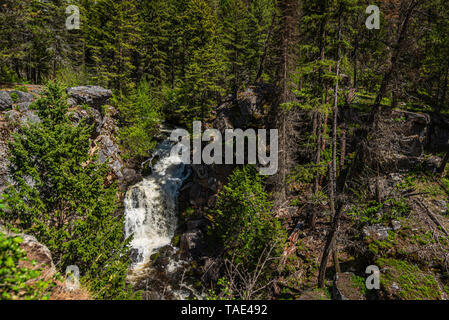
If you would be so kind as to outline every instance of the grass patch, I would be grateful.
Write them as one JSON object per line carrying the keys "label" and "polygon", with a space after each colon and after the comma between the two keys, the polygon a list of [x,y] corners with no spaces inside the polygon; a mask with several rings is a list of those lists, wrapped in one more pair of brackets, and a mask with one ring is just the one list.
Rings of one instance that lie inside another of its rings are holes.
{"label": "grass patch", "polygon": [[[435,279],[432,275],[424,273],[419,267],[402,260],[379,258],[376,263],[384,272],[382,272],[380,280],[382,290],[386,291],[397,298],[407,300],[436,300],[441,299],[441,292]],[[394,282],[400,288],[397,290],[392,290]]]}

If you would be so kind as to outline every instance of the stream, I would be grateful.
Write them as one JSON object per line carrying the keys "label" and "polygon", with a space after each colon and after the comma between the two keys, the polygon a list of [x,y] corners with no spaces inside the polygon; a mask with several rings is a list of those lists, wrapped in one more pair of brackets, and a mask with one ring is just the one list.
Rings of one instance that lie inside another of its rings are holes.
{"label": "stream", "polygon": [[[190,167],[183,163],[180,157],[170,155],[172,144],[168,136],[169,130],[163,130],[165,139],[158,144],[149,162],[152,170],[151,174],[135,185],[130,187],[126,194],[124,203],[125,209],[125,237],[134,236],[130,244],[132,264],[128,274],[128,280],[137,289],[149,292],[147,299],[186,299],[192,292],[184,282],[184,266],[189,263],[180,259],[178,254],[179,249],[171,245],[178,223],[178,214],[177,203],[179,191],[183,183],[189,176],[191,172]],[[161,254],[162,258],[153,258]]]}

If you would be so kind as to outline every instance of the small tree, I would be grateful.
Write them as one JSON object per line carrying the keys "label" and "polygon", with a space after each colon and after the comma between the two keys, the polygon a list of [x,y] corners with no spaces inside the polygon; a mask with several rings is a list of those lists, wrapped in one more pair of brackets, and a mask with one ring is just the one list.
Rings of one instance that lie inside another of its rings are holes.
{"label": "small tree", "polygon": [[[254,166],[246,166],[241,169],[236,169],[230,177],[228,183],[218,197],[217,208],[213,215],[213,225],[210,234],[223,250],[225,260],[229,261],[233,268],[245,273],[251,274],[257,270],[260,276],[254,279],[261,283],[265,283],[273,278],[277,268],[273,267],[276,259],[280,257],[286,238],[286,233],[280,222],[272,213],[272,204],[269,200],[269,195],[264,189],[263,181]],[[256,283],[252,283],[252,288],[256,287]],[[234,286],[237,280],[233,279]],[[264,256],[269,254],[269,258]]]}
{"label": "small tree", "polygon": [[42,98],[35,104],[41,123],[32,123],[22,126],[10,144],[11,160],[11,174],[14,184],[7,190],[8,196],[5,210],[0,209],[0,219],[9,225],[34,235],[50,249],[56,265],[63,272],[68,265],[77,265],[88,287],[100,297],[107,298],[121,298],[126,294],[125,279],[129,262],[127,253],[126,242],[123,236],[123,217],[118,217],[114,214],[116,209],[116,190],[115,186],[105,187],[104,183],[107,170],[106,164],[98,164],[97,155],[90,156],[90,138],[93,128],[82,121],[77,124],[73,124],[68,113],[67,99],[63,89],[59,85],[49,84]]}
{"label": "small tree", "polygon": [[136,89],[133,89],[129,96],[120,96],[117,102],[118,108],[120,112],[121,122],[120,139],[122,145],[127,152],[126,157],[149,157],[156,144],[154,137],[158,132],[158,125],[162,117],[160,110],[161,101],[150,91],[149,83],[145,81],[141,81]]}
{"label": "small tree", "polygon": [[[20,262],[27,261],[26,252],[19,246],[24,240],[19,236],[13,236],[7,235],[0,231],[0,300],[11,300],[24,299],[28,300],[35,299],[48,299],[50,294],[48,289],[50,289],[52,284],[52,280],[47,281],[40,279],[41,273],[39,270],[20,265]],[[31,261],[32,266],[35,263]]]}

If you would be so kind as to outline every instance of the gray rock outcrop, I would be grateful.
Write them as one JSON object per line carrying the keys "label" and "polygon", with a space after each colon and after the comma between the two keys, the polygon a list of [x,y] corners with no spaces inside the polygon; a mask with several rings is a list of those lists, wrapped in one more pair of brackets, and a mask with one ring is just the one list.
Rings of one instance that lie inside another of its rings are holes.
{"label": "gray rock outcrop", "polygon": [[3,110],[7,109],[12,107],[13,103],[14,103],[11,97],[8,92],[4,91],[0,91],[0,111]]}
{"label": "gray rock outcrop", "polygon": [[76,87],[73,87],[66,89],[70,100],[68,104],[84,105],[84,104],[97,109],[101,108],[103,105],[107,104],[108,100],[113,96],[112,91],[98,86],[80,86]]}

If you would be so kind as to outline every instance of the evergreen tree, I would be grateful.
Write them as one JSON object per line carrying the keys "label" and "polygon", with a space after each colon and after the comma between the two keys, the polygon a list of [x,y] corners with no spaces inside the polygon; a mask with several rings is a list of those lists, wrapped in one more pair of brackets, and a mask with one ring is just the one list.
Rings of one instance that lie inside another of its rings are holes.
{"label": "evergreen tree", "polygon": [[230,259],[236,264],[241,264],[248,271],[254,270],[265,249],[269,246],[274,244],[273,257],[279,257],[282,252],[286,234],[282,228],[280,221],[272,215],[272,203],[269,199],[270,195],[265,191],[263,180],[254,166],[246,166],[241,169],[235,169],[229,178],[228,182],[218,197],[216,209],[213,215],[213,225],[210,233],[214,244],[218,244],[218,248],[224,248],[226,257]]}
{"label": "evergreen tree", "polygon": [[167,82],[170,72],[168,63],[168,59],[170,52],[170,31],[173,27],[171,20],[171,16],[175,13],[170,3],[162,0],[157,0],[153,1],[143,1],[138,3],[139,17],[142,21],[142,49],[140,52],[142,61],[141,72],[146,78],[151,87],[157,87]]}
{"label": "evergreen tree", "polygon": [[89,23],[88,28],[86,32],[90,35],[87,42],[87,48],[91,53],[91,57],[94,63],[93,76],[93,80],[117,90],[121,93],[125,93],[133,87],[132,76],[135,69],[132,58],[136,54],[137,48],[137,44],[141,42],[141,23],[138,18],[135,0],[114,1],[112,0],[99,0],[91,9],[90,16],[94,18],[93,22]]}
{"label": "evergreen tree", "polygon": [[12,226],[34,235],[51,250],[56,266],[63,272],[68,265],[75,265],[79,267],[85,283],[99,298],[118,298],[126,296],[125,283],[126,272],[129,265],[127,243],[123,237],[124,218],[115,216],[117,200],[115,186],[105,187],[106,165],[98,163],[96,155],[90,156],[90,138],[93,128],[82,121],[76,125],[71,122],[65,95],[59,85],[50,84],[43,96],[35,105],[42,122],[23,126],[10,144],[11,156],[11,172],[14,183],[8,190],[7,205],[0,213],[0,219]]}
{"label": "evergreen tree", "polygon": [[249,82],[249,70],[245,70],[245,65],[246,61],[245,53],[247,41],[247,21],[248,13],[246,5],[242,1],[236,0],[222,1],[223,26],[222,31],[222,44],[224,48],[224,54],[227,65],[226,75],[227,75],[226,83],[228,84],[230,92],[236,96],[239,89],[241,89],[243,84]]}
{"label": "evergreen tree", "polygon": [[197,119],[207,119],[222,90],[219,83],[223,70],[218,49],[217,24],[211,8],[205,0],[189,0],[187,6],[186,10],[181,17],[181,21],[183,26],[182,32],[185,64],[185,69],[182,88],[183,94],[183,99],[182,104],[177,111],[184,117],[186,123],[191,127],[191,121]]}

